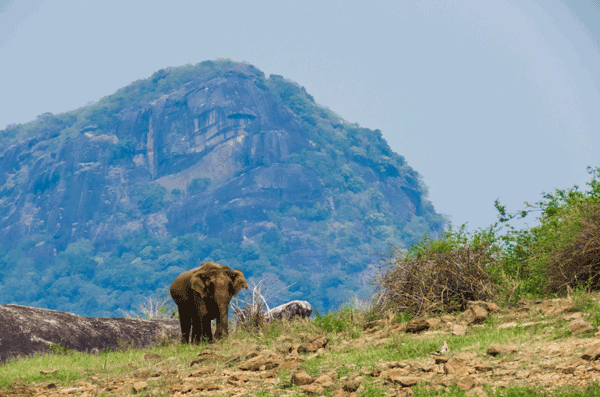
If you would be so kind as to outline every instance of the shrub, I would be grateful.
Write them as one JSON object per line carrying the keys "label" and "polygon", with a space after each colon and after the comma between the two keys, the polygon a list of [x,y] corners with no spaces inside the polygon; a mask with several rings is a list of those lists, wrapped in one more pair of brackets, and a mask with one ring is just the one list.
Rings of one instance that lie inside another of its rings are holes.
{"label": "shrub", "polygon": [[600,174],[600,168],[594,169],[588,166],[588,173],[593,174],[593,181],[586,183],[592,188],[586,192],[578,191],[578,186],[568,189],[557,189],[551,194],[544,194],[543,200],[533,205],[526,203],[528,209],[515,214],[507,214],[505,208],[496,201],[496,207],[499,212],[500,223],[505,223],[518,215],[523,219],[529,212],[540,211],[540,225],[527,230],[515,231],[513,227],[507,234],[499,238],[504,241],[501,265],[494,270],[494,278],[505,287],[512,283],[515,299],[526,296],[533,297],[564,293],[574,289],[584,287],[590,290],[600,290],[600,182],[596,181]]}
{"label": "shrub", "polygon": [[211,180],[208,178],[194,178],[188,185],[186,189],[189,194],[194,194],[203,192],[211,183]]}
{"label": "shrub", "polygon": [[497,249],[488,241],[475,240],[465,244],[460,235],[446,233],[447,240],[435,240],[428,238],[408,252],[392,260],[392,267],[377,279],[378,289],[375,307],[376,312],[392,311],[396,313],[404,312],[416,315],[426,312],[446,312],[464,309],[469,300],[494,300],[496,286],[486,268],[496,265]]}
{"label": "shrub", "polygon": [[251,332],[260,331],[265,327],[267,319],[266,318],[266,311],[264,307],[266,301],[264,297],[263,285],[262,281],[252,286],[251,296],[245,300],[245,306],[241,306],[239,303],[239,299],[237,297],[232,303],[232,311],[236,317],[235,324],[235,329]]}
{"label": "shrub", "polygon": [[139,208],[143,214],[153,213],[158,211],[165,205],[165,198],[167,191],[165,188],[157,183],[148,183],[136,186],[135,197]]}
{"label": "shrub", "polygon": [[593,291],[600,290],[600,204],[583,203],[568,214],[563,221],[568,224],[572,236],[567,233],[558,237],[559,243],[561,249],[552,254],[548,264],[547,275],[548,287],[553,291],[560,292],[570,289],[576,289],[584,286]]}

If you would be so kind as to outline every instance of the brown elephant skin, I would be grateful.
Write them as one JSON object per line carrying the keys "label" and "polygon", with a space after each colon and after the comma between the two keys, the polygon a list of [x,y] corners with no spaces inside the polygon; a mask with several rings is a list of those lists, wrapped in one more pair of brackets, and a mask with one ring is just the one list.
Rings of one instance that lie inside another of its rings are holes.
{"label": "brown elephant skin", "polygon": [[243,273],[239,270],[232,270],[227,266],[214,262],[204,262],[198,268],[186,271],[179,275],[173,282],[171,286],[171,295],[178,307],[181,327],[182,343],[189,343],[190,331],[192,343],[199,343],[206,340],[212,343],[213,337],[211,326],[211,320],[216,319],[217,324],[214,337],[218,339],[228,334],[228,310],[231,299],[242,289],[247,287],[247,283]]}

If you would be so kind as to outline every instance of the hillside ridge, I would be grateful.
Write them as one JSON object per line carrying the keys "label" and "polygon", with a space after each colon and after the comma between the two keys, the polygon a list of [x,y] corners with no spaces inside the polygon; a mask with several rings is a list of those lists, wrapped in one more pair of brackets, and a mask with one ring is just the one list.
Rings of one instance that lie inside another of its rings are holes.
{"label": "hillside ridge", "polygon": [[[268,77],[251,65],[222,60],[160,70],[147,79],[137,81],[87,107],[56,115],[45,114],[29,124],[13,125],[0,132],[0,258],[0,272],[12,282],[0,294],[0,302],[22,304],[89,315],[108,316],[142,302],[144,294],[160,292],[180,273],[210,259],[244,271],[252,281],[267,277],[275,290],[291,285],[280,300],[308,299],[321,312],[335,308],[353,296],[368,294],[374,266],[393,246],[407,247],[427,234],[440,235],[445,222],[427,199],[427,190],[418,173],[388,147],[379,130],[372,130],[348,123],[314,101],[302,86],[274,74]],[[27,273],[40,274],[45,281],[23,281]],[[95,292],[91,297],[80,293],[91,287]]]}

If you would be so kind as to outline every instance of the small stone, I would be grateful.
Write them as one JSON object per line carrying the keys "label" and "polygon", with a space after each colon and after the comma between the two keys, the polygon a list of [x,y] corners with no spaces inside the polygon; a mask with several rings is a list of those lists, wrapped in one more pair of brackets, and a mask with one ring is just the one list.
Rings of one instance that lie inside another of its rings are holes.
{"label": "small stone", "polygon": [[456,336],[460,336],[465,335],[467,330],[467,326],[462,324],[454,324],[452,327],[452,335]]}
{"label": "small stone", "polygon": [[215,371],[215,368],[211,366],[203,366],[192,372],[189,376],[192,377],[198,377],[198,376],[207,374],[211,373]]}
{"label": "small stone", "polygon": [[281,357],[273,353],[266,356],[257,356],[250,359],[243,363],[239,367],[240,369],[246,371],[260,371],[269,370],[275,368],[280,367],[283,362]]}
{"label": "small stone", "polygon": [[292,383],[293,383],[298,386],[307,385],[311,384],[312,382],[312,377],[309,375],[304,371],[299,371],[292,376]]}
{"label": "small stone", "polygon": [[445,374],[459,375],[466,376],[469,374],[468,369],[464,362],[457,358],[451,358],[444,364],[443,368]]}
{"label": "small stone", "polygon": [[564,319],[567,321],[569,321],[581,318],[581,313],[577,312],[578,313],[574,313],[567,315],[565,315]]}
{"label": "small stone", "polygon": [[325,337],[317,337],[310,341],[302,344],[297,349],[298,353],[315,352],[316,352],[320,349],[325,347],[329,341],[329,339]]}
{"label": "small stone", "polygon": [[142,391],[147,389],[148,385],[146,382],[145,382],[139,381],[141,382],[136,382],[132,384],[133,393],[136,394]]}
{"label": "small stone", "polygon": [[399,377],[401,378],[396,378],[398,379],[400,384],[404,387],[411,387],[419,383],[424,381],[424,379],[420,377]]}
{"label": "small stone", "polygon": [[306,393],[310,395],[318,395],[322,393],[324,388],[317,384],[309,384],[307,385],[301,385],[300,388]]}
{"label": "small stone", "polygon": [[475,370],[479,372],[488,372],[493,371],[493,367],[489,365],[485,364],[478,364],[474,366]]}
{"label": "small stone", "polygon": [[455,317],[450,315],[444,315],[440,317],[442,321],[447,323],[455,321]]}
{"label": "small stone", "polygon": [[496,313],[500,312],[500,308],[495,303],[483,301],[469,301],[467,304],[467,308],[469,308],[473,306],[479,306],[486,309],[489,312]]}
{"label": "small stone", "polygon": [[403,368],[409,366],[406,363],[398,361],[392,361],[387,364],[387,367],[391,369],[398,368]]}
{"label": "small stone", "polygon": [[465,376],[465,377],[460,378],[457,383],[457,385],[460,389],[465,390],[469,390],[477,386],[477,382],[473,378],[469,376]]}
{"label": "small stone", "polygon": [[600,343],[597,343],[592,346],[585,351],[581,357],[582,358],[589,361],[593,361],[597,360],[600,356]]}
{"label": "small stone", "polygon": [[228,379],[227,383],[234,386],[239,387],[241,387],[240,388],[244,386],[244,382],[237,380],[232,379]]}
{"label": "small stone", "polygon": [[313,383],[316,383],[320,385],[325,388],[332,386],[334,383],[332,379],[327,375],[322,375],[318,377],[316,377],[313,381]]}
{"label": "small stone", "polygon": [[372,370],[369,375],[372,377],[377,377],[381,376],[382,372],[383,372],[381,368],[377,368],[373,370]]}
{"label": "small stone", "polygon": [[392,376],[389,380],[395,384],[400,385],[404,387],[410,387],[415,385],[418,383],[423,381],[424,379],[419,377],[401,376]]}
{"label": "small stone", "polygon": [[568,363],[564,364],[564,363],[556,366],[555,369],[557,371],[566,374],[573,374],[575,370],[576,366],[572,365]]}
{"label": "small stone", "polygon": [[515,345],[507,345],[493,344],[488,347],[487,353],[490,355],[495,356],[499,354],[501,354],[514,353],[518,351],[518,347]]}
{"label": "small stone", "polygon": [[460,321],[469,324],[477,324],[483,322],[487,318],[489,314],[487,310],[480,306],[476,305],[472,305],[472,306],[462,313],[460,317]]}
{"label": "small stone", "polygon": [[432,326],[426,320],[422,319],[413,319],[408,322],[406,329],[406,332],[416,333],[424,331],[429,329]]}
{"label": "small stone", "polygon": [[246,382],[248,381],[248,377],[246,375],[242,374],[234,374],[229,378],[237,381]]}
{"label": "small stone", "polygon": [[460,352],[456,357],[466,362],[469,360],[473,360],[477,355],[477,353],[473,352]]}
{"label": "small stone", "polygon": [[259,376],[262,379],[267,379],[276,377],[276,374],[273,372],[262,372],[264,373],[260,373]]}
{"label": "small stone", "polygon": [[438,356],[436,357],[435,358],[435,363],[438,364],[443,364],[447,362],[448,360],[448,358],[444,356]]}
{"label": "small stone", "polygon": [[569,324],[569,328],[572,334],[573,335],[575,335],[585,332],[589,331],[593,329],[592,325],[586,321],[580,318],[581,319],[576,319],[570,322]]}
{"label": "small stone", "polygon": [[408,372],[408,369],[395,368],[397,369],[392,369],[387,371],[386,370],[384,374],[382,374],[386,376],[387,380],[391,381],[391,379],[397,377],[401,377],[407,375],[409,371]]}
{"label": "small stone", "polygon": [[359,388],[363,378],[359,376],[352,380],[345,383],[342,389],[348,392],[354,392]]}
{"label": "small stone", "polygon": [[515,376],[517,380],[518,379],[527,379],[530,375],[530,371],[518,371]]}
{"label": "small stone", "polygon": [[220,386],[212,382],[207,382],[209,383],[205,383],[198,386],[199,390],[204,391],[220,390]]}

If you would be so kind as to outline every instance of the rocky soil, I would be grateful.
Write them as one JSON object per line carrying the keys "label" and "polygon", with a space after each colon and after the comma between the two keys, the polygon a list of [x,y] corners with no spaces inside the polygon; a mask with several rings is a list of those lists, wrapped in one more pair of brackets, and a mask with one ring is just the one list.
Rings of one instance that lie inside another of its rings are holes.
{"label": "rocky soil", "polygon": [[[468,396],[485,395],[485,388],[493,390],[510,386],[523,386],[550,389],[569,385],[581,390],[600,380],[600,334],[592,326],[592,314],[576,310],[572,298],[520,302],[512,308],[500,308],[494,304],[483,302],[471,302],[464,312],[452,315],[434,316],[413,319],[407,323],[398,323],[391,317],[364,324],[360,333],[302,332],[302,321],[282,324],[283,332],[269,342],[262,333],[251,339],[239,339],[235,332],[227,339],[211,345],[197,346],[198,356],[185,362],[176,356],[164,357],[154,352],[139,351],[139,358],[125,365],[121,374],[100,371],[84,375],[83,379],[63,387],[56,379],[59,373],[68,368],[48,368],[43,371],[51,380],[35,384],[13,383],[12,389],[0,390],[0,396],[124,395],[213,396],[288,396],[305,395],[360,396],[375,388],[390,396],[411,396],[415,386],[442,392],[456,386],[466,391]],[[427,340],[442,341],[436,349],[411,359],[392,361],[381,359],[374,362],[351,362],[351,357],[362,352],[380,349],[407,349]],[[452,349],[448,346],[461,346],[460,341],[478,341],[473,345]],[[497,340],[489,339],[497,334]]]}

